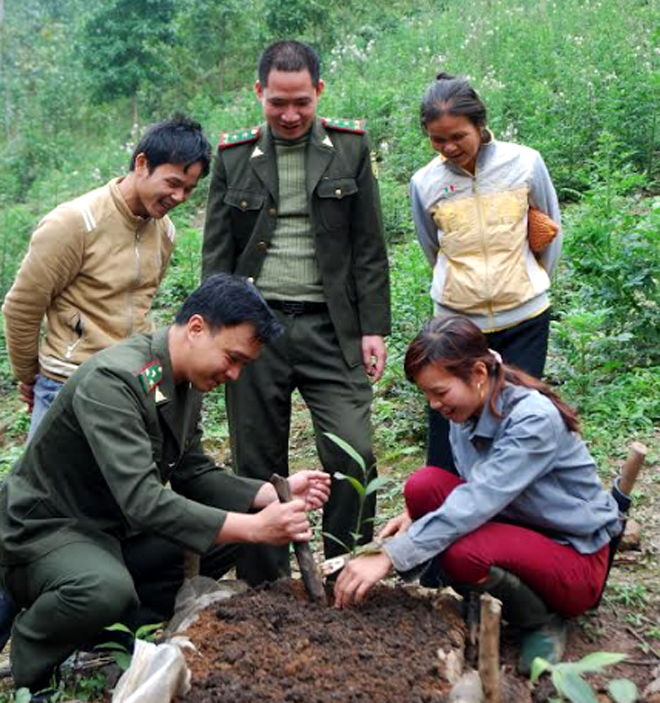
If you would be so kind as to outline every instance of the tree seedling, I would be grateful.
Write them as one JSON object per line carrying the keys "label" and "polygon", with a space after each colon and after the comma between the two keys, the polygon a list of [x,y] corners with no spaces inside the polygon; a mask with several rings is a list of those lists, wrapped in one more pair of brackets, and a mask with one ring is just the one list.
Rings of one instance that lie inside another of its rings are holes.
{"label": "tree seedling", "polygon": [[[619,663],[626,658],[625,654],[605,652],[596,652],[586,656],[577,662],[565,662],[553,664],[539,657],[533,660],[530,677],[531,684],[535,683],[544,672],[550,672],[552,683],[559,697],[549,699],[551,703],[560,703],[565,700],[575,703],[598,703],[598,699],[591,685],[581,675],[585,673],[602,673],[605,667]],[[615,679],[609,682],[608,689],[609,694],[615,703],[634,703],[638,698],[638,693],[636,685],[628,679]]]}
{"label": "tree seedling", "polygon": [[[133,639],[141,639],[150,642],[155,640],[158,631],[162,629],[164,623],[148,624],[141,626],[134,632],[126,626],[120,623],[116,623],[103,629],[112,632],[121,632],[127,634]],[[109,641],[96,646],[96,649],[100,649],[107,650],[121,669],[125,671],[130,665],[132,657],[132,648],[119,642],[113,641]]]}
{"label": "tree seedling", "polygon": [[364,460],[360,455],[350,444],[333,433],[325,432],[324,434],[359,465],[362,475],[362,481],[354,476],[339,472],[334,473],[335,479],[348,481],[357,493],[359,506],[355,529],[351,534],[353,541],[351,546],[347,545],[341,540],[329,533],[324,533],[324,535],[341,545],[350,555],[355,555],[358,546],[363,535],[364,525],[367,521],[363,519],[364,506],[368,497],[387,484],[388,479],[384,477],[375,477],[369,481],[369,475],[374,471],[371,467],[367,470]]}

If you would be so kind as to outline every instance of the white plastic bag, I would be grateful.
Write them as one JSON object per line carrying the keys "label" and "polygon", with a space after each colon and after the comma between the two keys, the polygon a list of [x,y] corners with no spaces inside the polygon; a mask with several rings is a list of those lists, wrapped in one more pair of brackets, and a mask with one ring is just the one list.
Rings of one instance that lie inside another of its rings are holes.
{"label": "white plastic bag", "polygon": [[112,703],[169,703],[176,696],[185,695],[190,689],[190,673],[183,654],[184,649],[196,650],[194,646],[186,637],[175,637],[159,645],[139,639],[135,641],[134,651],[130,666],[121,677],[113,693]]}

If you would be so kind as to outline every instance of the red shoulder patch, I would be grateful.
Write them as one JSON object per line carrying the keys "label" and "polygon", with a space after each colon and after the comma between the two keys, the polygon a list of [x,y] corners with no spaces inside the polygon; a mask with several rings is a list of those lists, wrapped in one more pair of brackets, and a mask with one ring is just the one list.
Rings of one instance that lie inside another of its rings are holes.
{"label": "red shoulder patch", "polygon": [[220,134],[219,140],[218,149],[221,150],[237,145],[256,141],[261,136],[261,131],[259,127],[255,127],[249,129],[239,130],[232,132],[224,132]]}
{"label": "red shoulder patch", "polygon": [[335,130],[355,133],[358,134],[364,134],[366,130],[366,119],[334,118],[326,118],[328,117],[320,119],[325,128]]}

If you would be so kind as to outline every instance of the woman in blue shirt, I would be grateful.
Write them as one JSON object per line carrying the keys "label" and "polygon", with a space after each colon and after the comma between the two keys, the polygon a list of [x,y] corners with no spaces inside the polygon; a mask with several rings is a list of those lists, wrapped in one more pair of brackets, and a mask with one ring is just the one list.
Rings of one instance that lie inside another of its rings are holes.
{"label": "woman in blue shirt", "polygon": [[579,615],[598,603],[607,575],[611,539],[622,530],[615,499],[602,488],[594,463],[580,435],[577,414],[541,381],[504,364],[476,325],[462,316],[440,316],[429,322],[409,347],[405,361],[406,375],[423,391],[432,407],[450,421],[450,441],[459,476],[430,465],[414,473],[405,484],[406,512],[388,523],[380,536],[391,537],[380,554],[361,557],[350,562],[336,581],[335,594],[338,608],[361,601],[369,589],[390,571],[417,572],[431,567],[453,586],[486,590],[502,600],[504,619],[523,630],[520,670],[527,672],[535,655],[559,662],[565,640],[565,618]]}

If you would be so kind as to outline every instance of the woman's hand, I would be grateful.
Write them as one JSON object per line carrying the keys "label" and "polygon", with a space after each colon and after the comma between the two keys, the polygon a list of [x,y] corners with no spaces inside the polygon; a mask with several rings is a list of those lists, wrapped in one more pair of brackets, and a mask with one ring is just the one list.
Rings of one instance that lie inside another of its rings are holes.
{"label": "woman's hand", "polygon": [[406,511],[400,515],[389,520],[377,536],[379,540],[398,535],[406,531],[412,523],[412,521],[406,509]]}
{"label": "woman's hand", "polygon": [[392,569],[392,564],[388,555],[384,551],[377,554],[366,555],[350,560],[344,568],[337,579],[334,589],[335,601],[335,607],[342,608],[362,602],[370,589],[380,580],[389,574]]}
{"label": "woman's hand", "polygon": [[321,471],[301,471],[287,478],[291,489],[293,499],[299,498],[305,502],[305,510],[309,511],[319,509],[328,500],[330,493],[331,478],[328,473]]}

